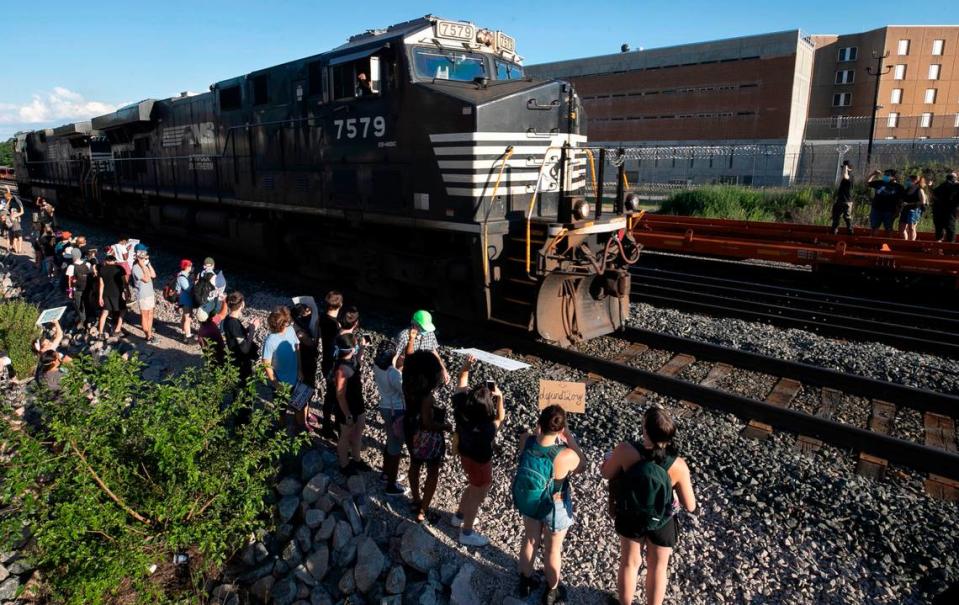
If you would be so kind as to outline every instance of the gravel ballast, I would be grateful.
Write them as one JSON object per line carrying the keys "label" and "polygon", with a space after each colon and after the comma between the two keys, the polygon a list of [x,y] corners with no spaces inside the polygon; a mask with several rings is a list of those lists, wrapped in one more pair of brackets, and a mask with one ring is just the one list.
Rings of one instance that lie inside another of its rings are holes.
{"label": "gravel ballast", "polygon": [[[700,508],[695,515],[680,515],[681,536],[671,562],[667,604],[742,603],[925,603],[959,577],[958,506],[930,499],[922,489],[920,475],[893,471],[886,480],[874,481],[854,475],[852,455],[826,446],[812,459],[795,452],[793,435],[775,433],[764,443],[741,438],[742,422],[734,416],[706,411],[679,421],[679,447],[691,470]],[[459,461],[447,455],[433,506],[445,518],[430,529],[447,547],[475,561],[473,583],[481,602],[500,604],[513,593],[522,524],[512,505],[509,490],[517,453],[518,433],[535,425],[538,379],[586,380],[583,371],[536,360],[530,369],[509,373],[480,364],[472,380],[495,379],[507,398],[507,420],[497,441],[493,487],[479,515],[476,530],[492,539],[489,547],[470,549],[456,545],[456,531],[446,524],[466,484]],[[652,393],[643,407],[625,402],[630,386],[603,381],[587,387],[587,413],[570,420],[588,459],[587,471],[573,479],[575,522],[566,539],[563,580],[569,587],[569,604],[601,603],[614,590],[620,545],[606,512],[606,487],[598,472],[603,456],[621,440],[638,438],[642,412],[654,402],[676,410],[679,403]],[[787,330],[736,320],[720,319],[635,304],[632,325],[920,387],[959,393],[959,377],[933,369],[950,367],[950,360],[899,351],[880,344],[839,342],[796,330]],[[225,270],[231,286],[244,290],[250,312],[261,316],[292,294],[323,294],[319,292],[284,291],[279,278],[264,281],[232,267],[228,258],[218,253],[217,266]],[[199,363],[199,348],[178,342],[174,323],[157,330],[162,338],[151,359],[170,359],[165,375],[186,364]],[[362,300],[364,330],[377,342],[405,328],[407,309],[400,302],[388,317],[363,310]],[[379,446],[386,441],[376,409],[370,415],[366,459],[375,469],[382,466]],[[372,506],[407,514],[407,500],[385,498],[375,474],[366,474]],[[738,372],[731,377],[735,390],[754,396],[771,386],[768,376]],[[454,375],[462,360],[449,350],[457,346],[498,349],[494,336],[483,342],[446,341],[440,324],[443,355]],[[173,271],[179,257],[154,245],[159,287]],[[600,339],[589,345],[593,354],[615,354],[615,339]],[[158,303],[158,323],[176,319],[172,307]],[[366,399],[372,408],[378,399],[367,371]],[[642,366],[654,369],[664,357],[653,351]],[[690,377],[703,375],[704,364],[685,370]],[[907,420],[902,432],[914,434],[915,419]],[[644,601],[642,571],[636,599]],[[448,406],[448,387],[437,399]],[[78,229],[95,238],[94,229]]]}

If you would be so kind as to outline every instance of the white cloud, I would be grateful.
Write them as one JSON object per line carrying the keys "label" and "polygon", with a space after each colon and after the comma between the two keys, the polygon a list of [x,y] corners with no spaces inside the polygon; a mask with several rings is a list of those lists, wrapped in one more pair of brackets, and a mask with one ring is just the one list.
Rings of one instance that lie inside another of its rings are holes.
{"label": "white cloud", "polygon": [[30,102],[23,104],[0,103],[0,137],[5,138],[17,130],[33,129],[84,120],[115,111],[120,106],[104,102],[88,100],[81,94],[63,87],[55,86],[50,91],[33,94]]}

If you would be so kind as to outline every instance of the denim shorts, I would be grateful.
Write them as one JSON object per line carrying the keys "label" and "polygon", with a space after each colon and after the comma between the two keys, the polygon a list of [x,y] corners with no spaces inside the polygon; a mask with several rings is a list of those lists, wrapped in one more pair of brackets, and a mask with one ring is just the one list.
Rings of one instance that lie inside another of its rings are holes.
{"label": "denim shorts", "polygon": [[900,225],[905,224],[909,224],[914,225],[919,223],[923,214],[923,210],[918,208],[913,208],[911,209],[904,209],[900,214]]}
{"label": "denim shorts", "polygon": [[557,533],[566,530],[573,525],[574,520],[573,515],[573,508],[571,498],[566,497],[560,500],[554,500],[554,510],[544,518],[539,520],[543,523],[550,529],[551,533]]}
{"label": "denim shorts", "polygon": [[888,231],[892,231],[894,216],[894,211],[882,211],[873,209],[870,214],[870,225],[872,229],[877,229],[881,226]]}
{"label": "denim shorts", "polygon": [[400,455],[405,441],[403,425],[403,421],[404,411],[384,408],[380,408],[380,412],[383,419],[386,436],[386,453],[391,456],[396,456]]}

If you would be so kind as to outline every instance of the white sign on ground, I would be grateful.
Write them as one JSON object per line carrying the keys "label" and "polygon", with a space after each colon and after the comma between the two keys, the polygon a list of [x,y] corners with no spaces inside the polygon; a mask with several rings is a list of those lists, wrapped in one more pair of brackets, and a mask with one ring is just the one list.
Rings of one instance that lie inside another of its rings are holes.
{"label": "white sign on ground", "polygon": [[522,362],[488,352],[473,348],[466,348],[464,349],[457,349],[452,352],[462,355],[471,355],[479,361],[501,368],[507,371],[512,371],[524,369],[530,367],[530,365]]}

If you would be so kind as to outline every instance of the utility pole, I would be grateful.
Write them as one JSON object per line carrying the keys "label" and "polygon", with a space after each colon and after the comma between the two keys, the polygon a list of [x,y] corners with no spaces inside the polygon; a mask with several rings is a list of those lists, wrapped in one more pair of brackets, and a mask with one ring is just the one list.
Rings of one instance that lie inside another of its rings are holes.
{"label": "utility pole", "polygon": [[871,67],[866,68],[866,73],[875,78],[874,97],[872,106],[869,135],[868,142],[866,164],[870,166],[874,142],[874,137],[876,125],[876,116],[879,105],[879,93],[881,76],[889,73],[890,69],[883,70],[883,60],[889,56],[888,50],[880,55],[875,49],[872,53],[873,60],[877,62],[875,70]]}

